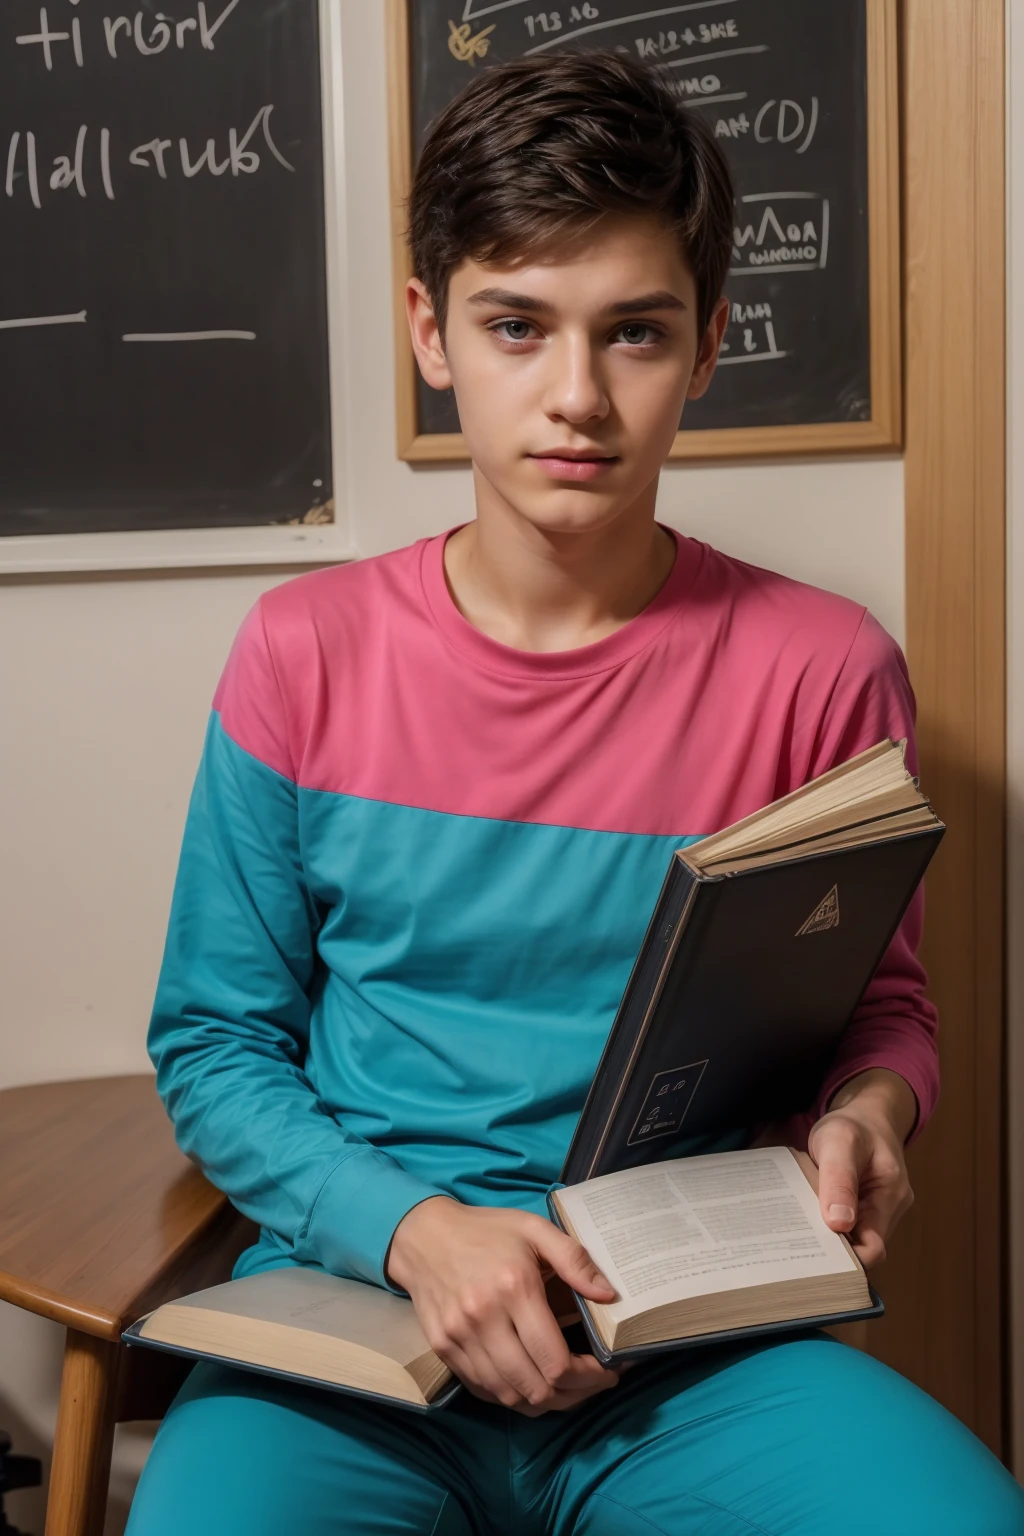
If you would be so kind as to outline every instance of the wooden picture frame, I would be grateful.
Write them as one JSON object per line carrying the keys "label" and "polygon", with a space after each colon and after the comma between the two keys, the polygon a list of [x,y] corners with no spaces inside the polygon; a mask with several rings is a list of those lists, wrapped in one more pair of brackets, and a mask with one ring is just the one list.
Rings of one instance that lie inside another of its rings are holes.
{"label": "wooden picture frame", "polygon": [[[871,418],[863,421],[748,427],[677,432],[671,459],[705,460],[898,450],[902,440],[901,289],[898,34],[898,0],[865,0],[867,28],[867,116]],[[403,290],[413,272],[401,214],[413,178],[408,0],[386,0],[389,162],[391,203],[397,454],[404,462],[453,462],[470,458],[461,433],[428,434],[419,432],[416,391],[417,368],[408,332]]]}

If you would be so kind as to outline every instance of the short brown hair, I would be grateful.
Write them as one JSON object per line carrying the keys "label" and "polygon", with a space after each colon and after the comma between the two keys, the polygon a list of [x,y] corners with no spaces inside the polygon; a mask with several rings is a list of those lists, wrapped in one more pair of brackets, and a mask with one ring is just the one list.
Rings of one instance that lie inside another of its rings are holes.
{"label": "short brown hair", "polygon": [[444,338],[450,274],[467,258],[486,263],[516,260],[586,231],[609,213],[655,215],[676,232],[696,282],[699,333],[703,335],[725,283],[733,239],[733,189],[729,170],[710,130],[698,115],[679,104],[662,78],[649,66],[605,49],[520,59],[486,68],[433,120],[420,156],[408,204],[413,269],[428,291]]}

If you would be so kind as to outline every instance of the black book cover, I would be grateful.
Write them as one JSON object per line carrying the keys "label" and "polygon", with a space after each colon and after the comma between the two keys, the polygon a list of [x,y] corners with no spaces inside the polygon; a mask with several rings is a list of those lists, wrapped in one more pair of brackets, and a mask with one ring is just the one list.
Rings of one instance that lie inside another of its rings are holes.
{"label": "black book cover", "polygon": [[837,851],[812,854],[727,875],[698,875],[679,853],[674,854],[564,1163],[559,1181],[568,1185],[631,1166],[684,1154],[680,1144],[727,1136],[811,1106],[848,1023],[895,932],[945,828],[937,821],[934,827]]}

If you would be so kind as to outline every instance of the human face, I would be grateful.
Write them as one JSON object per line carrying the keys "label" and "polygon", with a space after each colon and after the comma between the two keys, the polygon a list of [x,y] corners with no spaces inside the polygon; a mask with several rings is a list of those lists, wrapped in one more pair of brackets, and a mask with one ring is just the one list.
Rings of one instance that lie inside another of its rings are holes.
{"label": "human face", "polygon": [[607,218],[589,234],[525,262],[486,266],[468,259],[451,274],[446,332],[443,347],[425,288],[414,278],[407,290],[410,326],[419,367],[434,388],[454,387],[462,428],[477,474],[478,505],[496,500],[549,533],[569,533],[605,527],[625,515],[653,515],[658,476],[673,444],[685,401],[705,392],[714,368],[729,309],[722,299],[704,336],[698,336],[696,286],[676,237],[656,219]]}

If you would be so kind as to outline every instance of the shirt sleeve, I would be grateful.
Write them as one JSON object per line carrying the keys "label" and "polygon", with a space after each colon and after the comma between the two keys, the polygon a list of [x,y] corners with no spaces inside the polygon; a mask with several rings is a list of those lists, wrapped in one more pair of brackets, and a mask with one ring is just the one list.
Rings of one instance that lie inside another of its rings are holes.
{"label": "shirt sleeve", "polygon": [[[888,1068],[903,1077],[915,1094],[918,1116],[907,1143],[917,1138],[935,1108],[939,1090],[936,1010],[925,994],[927,976],[917,957],[923,927],[924,887],[920,884],[840,1043],[839,1049],[806,1122],[806,1129],[824,1113],[830,1100],[848,1079],[870,1068]],[[832,692],[811,750],[806,779],[812,779],[889,736],[896,741],[906,738],[907,769],[916,776],[918,765],[914,731],[916,707],[905,659],[899,646],[869,613],[865,614]]]}
{"label": "shirt sleeve", "polygon": [[[297,785],[288,771],[289,753],[283,706],[258,604],[240,630],[216,695],[187,817],[148,1040],[159,1091],[181,1147],[244,1214],[272,1231],[295,1260],[407,1294],[385,1278],[384,1267],[391,1236],[404,1215],[422,1200],[445,1193],[408,1174],[392,1157],[349,1129],[318,1097],[305,1069],[318,966],[316,940],[321,914],[303,875]],[[241,747],[225,725],[247,720],[251,751]]]}

